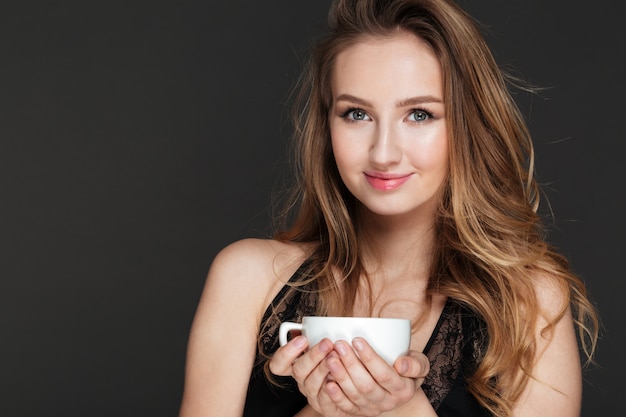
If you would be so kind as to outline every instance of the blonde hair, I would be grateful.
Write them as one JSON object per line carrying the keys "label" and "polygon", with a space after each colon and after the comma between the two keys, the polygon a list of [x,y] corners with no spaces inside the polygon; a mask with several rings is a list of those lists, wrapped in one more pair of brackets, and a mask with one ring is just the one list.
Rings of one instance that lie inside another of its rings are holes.
{"label": "blonde hair", "polygon": [[489,341],[483,360],[468,382],[468,388],[481,404],[498,416],[508,416],[528,381],[536,353],[534,332],[540,313],[532,278],[537,275],[549,276],[567,296],[558,316],[542,330],[548,332],[571,305],[582,348],[588,361],[592,360],[598,335],[598,317],[581,280],[572,273],[566,259],[548,244],[537,209],[539,205],[539,189],[533,174],[533,145],[525,122],[509,91],[510,81],[498,67],[475,20],[450,0],[336,0],[329,11],[329,33],[317,43],[308,66],[299,83],[300,88],[295,113],[295,193],[287,203],[287,226],[275,235],[278,240],[315,243],[308,272],[322,290],[318,304],[318,313],[351,314],[359,280],[364,274],[357,231],[359,222],[358,204],[342,183],[333,160],[327,116],[332,103],[330,78],[337,53],[366,36],[388,36],[400,32],[411,33],[428,43],[441,62],[448,129],[450,170],[436,217],[436,239],[428,291],[453,297],[480,315],[487,325]]}

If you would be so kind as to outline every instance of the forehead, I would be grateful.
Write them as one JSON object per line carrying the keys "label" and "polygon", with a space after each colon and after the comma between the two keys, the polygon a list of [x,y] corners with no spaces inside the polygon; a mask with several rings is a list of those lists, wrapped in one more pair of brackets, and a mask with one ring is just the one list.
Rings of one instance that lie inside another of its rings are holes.
{"label": "forehead", "polygon": [[439,60],[428,44],[413,34],[402,32],[390,36],[380,37],[369,36],[360,38],[337,54],[332,73],[332,88],[334,96],[345,93],[361,95],[381,93],[385,92],[402,95],[427,94],[442,97],[442,72]]}

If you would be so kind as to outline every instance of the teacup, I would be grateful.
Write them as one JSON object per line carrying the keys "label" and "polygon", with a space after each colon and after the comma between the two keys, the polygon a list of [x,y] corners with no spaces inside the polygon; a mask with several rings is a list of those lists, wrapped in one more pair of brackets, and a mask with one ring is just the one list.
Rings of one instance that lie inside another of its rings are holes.
{"label": "teacup", "polygon": [[377,353],[388,363],[392,365],[398,357],[408,353],[411,339],[411,327],[410,320],[398,318],[356,317],[340,317],[306,316],[302,318],[302,323],[288,322],[281,323],[279,330],[279,342],[282,347],[288,342],[290,331],[300,331],[308,340],[309,346],[313,346],[325,338],[330,339],[333,343],[339,340],[344,340],[350,343],[356,337],[364,338]]}

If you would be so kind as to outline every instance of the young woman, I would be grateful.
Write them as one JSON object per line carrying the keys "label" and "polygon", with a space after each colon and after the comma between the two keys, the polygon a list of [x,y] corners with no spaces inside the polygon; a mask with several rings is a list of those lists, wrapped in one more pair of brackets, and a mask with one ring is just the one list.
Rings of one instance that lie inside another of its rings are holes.
{"label": "young woman", "polygon": [[[329,10],[330,33],[317,45],[301,84],[300,104],[296,107],[297,177],[294,199],[286,205],[296,211],[290,224],[272,239],[246,239],[223,248],[212,264],[191,332],[181,417],[204,416],[579,416],[582,391],[580,348],[591,361],[597,336],[597,317],[580,280],[570,272],[567,261],[545,242],[537,211],[538,193],[533,174],[533,150],[527,127],[507,88],[506,79],[498,68],[473,19],[452,2],[444,0],[336,0]],[[412,319],[411,352],[390,366],[362,339],[308,345],[303,335],[278,348],[277,329],[283,320],[297,321],[306,315],[330,315],[400,317]]]}

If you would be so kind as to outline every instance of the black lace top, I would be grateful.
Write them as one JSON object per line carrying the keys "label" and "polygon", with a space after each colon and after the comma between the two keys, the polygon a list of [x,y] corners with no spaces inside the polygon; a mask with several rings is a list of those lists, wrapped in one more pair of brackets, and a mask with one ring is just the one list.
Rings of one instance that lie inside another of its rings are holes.
{"label": "black lace top", "polygon": [[[466,389],[466,377],[474,371],[482,356],[482,348],[487,341],[481,319],[454,300],[448,299],[436,326],[425,348],[424,352],[430,360],[431,369],[422,386],[423,390],[440,417],[486,417],[491,416]],[[266,379],[263,369],[264,357],[258,349],[257,358],[250,380],[243,417],[292,417],[307,404],[306,398],[300,393],[294,380],[290,377],[277,377],[278,386],[271,383]],[[278,347],[278,329],[282,321],[291,321],[300,322],[303,316],[315,314],[317,297],[313,283],[296,288],[288,285],[284,286],[265,312],[261,325],[261,347],[265,353],[271,355]],[[298,282],[303,275],[303,266],[290,278],[290,282]]]}

